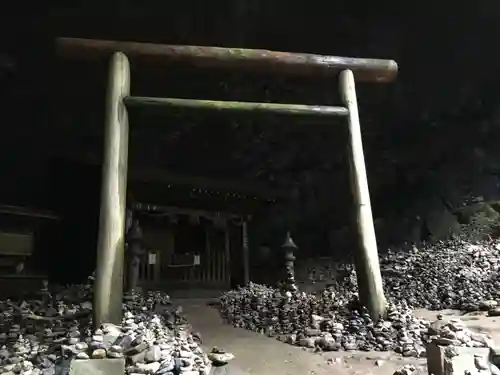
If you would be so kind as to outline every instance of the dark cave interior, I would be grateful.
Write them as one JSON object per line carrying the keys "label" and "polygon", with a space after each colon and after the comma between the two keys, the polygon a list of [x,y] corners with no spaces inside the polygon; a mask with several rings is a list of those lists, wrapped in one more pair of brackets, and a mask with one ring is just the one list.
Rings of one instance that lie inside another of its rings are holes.
{"label": "dark cave interior", "polygon": [[[483,202],[494,208],[499,199],[500,155],[496,140],[500,134],[498,99],[500,52],[491,45],[499,30],[500,10],[485,1],[463,4],[447,2],[344,2],[224,1],[213,2],[191,1],[136,7],[127,2],[56,4],[40,4],[27,11],[17,4],[0,15],[0,89],[4,136],[0,137],[0,203],[47,208],[61,215],[57,230],[64,234],[50,250],[55,278],[69,280],[66,263],[79,264],[78,273],[71,269],[72,278],[83,279],[94,267],[88,252],[96,249],[106,74],[106,62],[80,63],[64,61],[55,55],[54,40],[60,36],[182,44],[255,48],[345,56],[396,59],[401,69],[395,84],[358,84],[361,122],[373,210],[380,247],[448,235],[450,223],[464,204]],[[345,157],[345,128],[341,121],[277,116],[226,116],[188,111],[155,112],[131,111],[130,169],[154,168],[178,174],[237,181],[243,185],[260,184],[280,193],[274,204],[255,207],[247,201],[226,203],[234,211],[254,210],[262,220],[253,236],[269,237],[292,225],[301,250],[309,254],[341,253],[352,245],[349,210],[350,199]],[[253,73],[199,70],[183,67],[144,66],[132,62],[132,92],[137,95],[315,104],[338,104],[337,80],[289,78]],[[161,184],[134,184],[128,186],[146,198],[190,206],[194,202],[180,194],[167,197]]]}

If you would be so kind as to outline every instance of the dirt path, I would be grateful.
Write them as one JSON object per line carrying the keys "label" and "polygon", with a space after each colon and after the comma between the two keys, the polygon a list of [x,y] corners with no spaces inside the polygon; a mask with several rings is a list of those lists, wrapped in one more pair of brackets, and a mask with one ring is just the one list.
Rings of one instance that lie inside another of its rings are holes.
{"label": "dirt path", "polygon": [[[200,332],[206,349],[217,346],[235,354],[235,358],[231,365],[238,370],[238,375],[242,372],[252,375],[323,375],[330,374],[343,375],[390,375],[405,364],[411,363],[423,368],[425,364],[425,359],[407,359],[393,353],[365,352],[344,352],[316,354],[243,329],[237,329],[222,322],[216,309],[208,306],[205,300],[181,300],[180,302],[193,329]],[[380,360],[380,367],[374,362]]]}

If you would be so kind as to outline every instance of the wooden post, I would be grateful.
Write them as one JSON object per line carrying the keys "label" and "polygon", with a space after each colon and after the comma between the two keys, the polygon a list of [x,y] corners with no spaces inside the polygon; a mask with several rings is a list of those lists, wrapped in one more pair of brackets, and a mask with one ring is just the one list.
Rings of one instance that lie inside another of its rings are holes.
{"label": "wooden post", "polygon": [[245,218],[242,223],[242,255],[243,259],[244,285],[247,285],[250,281],[249,258],[248,232],[247,223],[247,219]]}
{"label": "wooden post", "polygon": [[128,118],[126,108],[122,101],[124,97],[129,95],[130,85],[130,69],[128,59],[123,53],[117,52],[112,57],[109,69],[109,77],[106,101],[106,108],[103,164],[102,169],[101,205],[100,212],[96,277],[94,293],[94,325],[98,327],[103,323],[109,323],[120,324],[122,316],[124,246],[124,240],[128,151]]}
{"label": "wooden post", "polygon": [[349,132],[351,185],[355,206],[355,214],[357,223],[359,239],[359,247],[356,253],[356,269],[361,302],[368,308],[373,319],[377,319],[385,315],[386,303],[383,288],[375,233],[371,208],[362,141],[354,77],[353,72],[349,70],[343,70],[340,75],[340,91],[344,104],[349,109],[348,124]]}

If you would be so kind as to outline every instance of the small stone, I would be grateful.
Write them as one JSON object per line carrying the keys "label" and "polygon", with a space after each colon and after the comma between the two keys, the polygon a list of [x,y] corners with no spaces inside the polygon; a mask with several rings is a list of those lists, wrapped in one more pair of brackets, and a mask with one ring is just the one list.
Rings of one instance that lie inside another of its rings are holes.
{"label": "small stone", "polygon": [[155,345],[150,348],[147,351],[145,355],[145,359],[147,363],[155,362],[159,362],[161,359],[161,350],[159,346]]}
{"label": "small stone", "polygon": [[223,351],[217,348],[213,348],[211,352],[207,354],[208,359],[213,363],[217,365],[223,365],[228,363],[229,362],[234,359],[234,355],[231,353]]}
{"label": "small stone", "polygon": [[498,307],[494,308],[493,308],[489,310],[488,311],[488,316],[492,317],[496,317],[500,316],[500,308]]}
{"label": "small stone", "polygon": [[146,351],[142,351],[142,352],[129,355],[126,353],[123,354],[128,358],[126,359],[132,364],[140,363],[145,361],[145,357]]}
{"label": "small stone", "polygon": [[78,359],[88,359],[90,358],[88,354],[84,352],[81,352],[77,354],[76,357]]}
{"label": "small stone", "polygon": [[109,348],[109,351],[114,352],[121,353],[123,352],[123,348],[121,346],[117,345],[114,345]]}
{"label": "small stone", "polygon": [[128,356],[143,352],[144,351],[148,348],[148,343],[146,342],[141,342],[141,343],[126,350],[126,351],[124,354]]}
{"label": "small stone", "polygon": [[428,334],[431,335],[439,335],[440,332],[442,328],[446,326],[447,322],[446,322],[441,319],[437,319],[429,325],[428,330]]}
{"label": "small stone", "polygon": [[33,363],[30,361],[23,361],[22,366],[22,370],[26,372],[29,371],[31,371],[34,367]]}
{"label": "small stone", "polygon": [[345,350],[350,351],[356,350],[357,348],[357,347],[356,343],[345,343],[343,346]]}
{"label": "small stone", "polygon": [[144,343],[144,336],[142,335],[140,335],[136,337],[132,342],[132,346],[137,346],[143,343]]}
{"label": "small stone", "polygon": [[159,371],[162,373],[173,371],[175,367],[175,362],[172,357],[168,359],[164,360],[161,364]]}
{"label": "small stone", "polygon": [[106,358],[106,356],[107,354],[105,349],[95,349],[92,353],[91,357],[93,358],[91,359],[101,359]]}
{"label": "small stone", "polygon": [[109,351],[108,350],[107,355],[110,358],[122,358],[124,357],[123,353],[119,352],[115,352]]}
{"label": "small stone", "polygon": [[122,336],[117,338],[115,342],[112,344],[114,345],[122,347],[124,350],[128,349],[132,345],[133,339],[130,335],[124,335]]}
{"label": "small stone", "polygon": [[136,365],[138,369],[139,369],[146,372],[147,373],[155,373],[159,370],[160,366],[161,366],[159,362],[151,362],[153,363],[149,363],[145,364],[139,363]]}
{"label": "small stone", "polygon": [[88,348],[88,344],[84,342],[80,342],[76,344],[75,345],[76,350],[81,351],[87,350]]}
{"label": "small stone", "polygon": [[479,303],[479,308],[483,310],[488,310],[496,308],[498,306],[498,302],[494,300],[484,300]]}
{"label": "small stone", "polygon": [[316,338],[314,337],[308,337],[304,338],[301,338],[299,341],[299,345],[302,347],[310,348],[314,348],[315,346]]}
{"label": "small stone", "polygon": [[95,349],[105,348],[104,347],[104,346],[103,342],[95,341],[91,341],[89,345],[90,348],[94,350]]}
{"label": "small stone", "polygon": [[306,335],[309,337],[316,337],[321,335],[321,330],[319,329],[307,328],[306,331]]}
{"label": "small stone", "polygon": [[179,357],[182,358],[191,358],[194,354],[194,353],[188,350],[181,350],[179,353]]}

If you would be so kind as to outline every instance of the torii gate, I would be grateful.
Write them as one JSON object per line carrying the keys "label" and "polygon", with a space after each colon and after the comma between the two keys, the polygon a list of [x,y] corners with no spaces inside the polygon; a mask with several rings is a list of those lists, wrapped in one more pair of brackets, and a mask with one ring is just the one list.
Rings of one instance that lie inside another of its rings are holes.
{"label": "torii gate", "polygon": [[[67,58],[88,59],[111,56],[106,107],[104,152],[96,280],[94,292],[94,324],[99,325],[105,322],[120,323],[122,315],[124,248],[124,232],[128,155],[129,130],[127,106],[155,106],[198,108],[252,112],[275,112],[273,113],[347,117],[349,130],[351,185],[354,198],[360,247],[356,250],[356,268],[361,300],[368,308],[373,318],[379,318],[385,314],[385,302],[367,180],[355,86],[355,80],[384,83],[394,81],[399,67],[394,60],[354,58],[231,48],[167,45],[68,38],[57,38],[58,53]],[[167,98],[136,97],[130,95],[130,70],[128,57],[155,60],[169,60],[205,68],[210,67],[272,71],[276,74],[336,76],[340,71],[340,92],[344,107],[219,101]]]}

